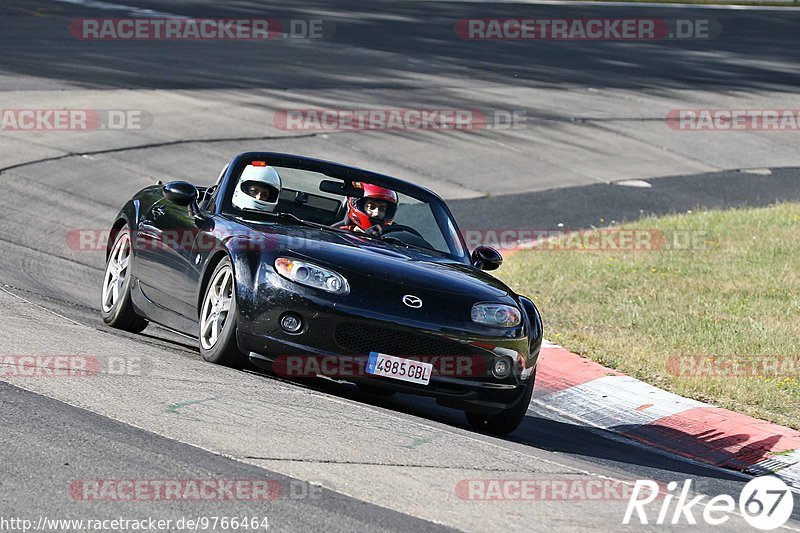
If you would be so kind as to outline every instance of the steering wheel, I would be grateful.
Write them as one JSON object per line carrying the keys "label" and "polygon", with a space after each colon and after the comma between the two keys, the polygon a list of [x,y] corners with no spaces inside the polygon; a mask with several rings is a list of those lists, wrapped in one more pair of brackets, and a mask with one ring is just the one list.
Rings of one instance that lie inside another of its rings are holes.
{"label": "steering wheel", "polygon": [[403,225],[395,224],[391,224],[382,228],[382,235],[385,235],[389,233],[399,232],[402,231],[410,233],[424,240],[424,237],[415,229],[411,227]]}

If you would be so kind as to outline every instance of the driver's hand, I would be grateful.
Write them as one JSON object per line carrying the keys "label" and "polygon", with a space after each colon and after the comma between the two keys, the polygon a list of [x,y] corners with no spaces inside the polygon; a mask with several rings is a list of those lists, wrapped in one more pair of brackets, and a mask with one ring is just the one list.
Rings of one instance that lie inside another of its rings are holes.
{"label": "driver's hand", "polygon": [[383,232],[383,226],[380,224],[376,224],[366,229],[365,232],[371,235],[376,236],[381,236]]}

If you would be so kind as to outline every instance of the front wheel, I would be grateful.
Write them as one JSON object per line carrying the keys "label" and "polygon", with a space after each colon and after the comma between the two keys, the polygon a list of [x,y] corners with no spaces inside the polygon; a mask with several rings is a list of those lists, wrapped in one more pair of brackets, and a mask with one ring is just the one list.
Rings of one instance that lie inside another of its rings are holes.
{"label": "front wheel", "polygon": [[495,434],[502,435],[508,434],[516,430],[523,420],[526,414],[532,395],[535,379],[535,373],[530,377],[526,389],[518,403],[512,407],[494,415],[486,415],[465,411],[466,418],[468,422],[473,428]]}
{"label": "front wheel", "polygon": [[147,327],[148,321],[135,313],[133,307],[130,292],[131,279],[130,272],[130,261],[132,254],[131,238],[129,229],[126,224],[117,233],[109,255],[103,281],[101,299],[101,315],[104,322],[111,327],[135,333],[139,333]]}
{"label": "front wheel", "polygon": [[205,290],[200,311],[199,334],[200,353],[206,361],[227,366],[239,367],[243,365],[245,360],[244,356],[238,348],[236,337],[237,309],[234,273],[230,258],[225,258],[217,265]]}

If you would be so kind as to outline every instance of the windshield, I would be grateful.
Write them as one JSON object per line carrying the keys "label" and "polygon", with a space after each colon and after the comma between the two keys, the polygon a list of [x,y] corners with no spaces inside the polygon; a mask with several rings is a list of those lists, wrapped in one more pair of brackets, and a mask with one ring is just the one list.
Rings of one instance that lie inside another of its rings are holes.
{"label": "windshield", "polygon": [[[456,225],[442,202],[406,185],[402,191],[383,187],[379,184],[338,179],[316,171],[276,165],[268,165],[262,161],[252,161],[231,178],[232,187],[228,187],[223,211],[234,215],[255,218],[295,217],[299,220],[336,231],[348,232],[378,239],[387,244],[442,255],[463,261],[466,254],[456,230]],[[254,180],[262,180],[264,187],[280,185],[274,203],[255,192],[260,187],[254,187]],[[276,182],[272,170],[278,177]]]}

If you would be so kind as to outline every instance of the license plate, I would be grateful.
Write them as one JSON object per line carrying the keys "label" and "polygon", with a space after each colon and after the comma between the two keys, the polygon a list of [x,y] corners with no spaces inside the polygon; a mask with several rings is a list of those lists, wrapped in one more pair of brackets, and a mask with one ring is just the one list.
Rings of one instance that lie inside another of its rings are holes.
{"label": "license plate", "polygon": [[366,367],[366,373],[395,379],[415,383],[427,385],[429,383],[433,365],[431,364],[375,352],[371,352]]}

